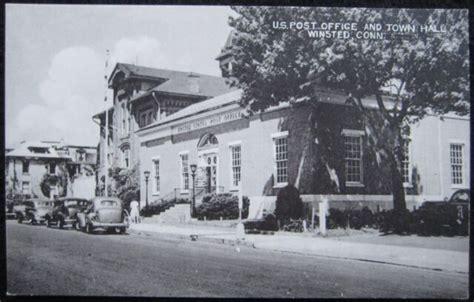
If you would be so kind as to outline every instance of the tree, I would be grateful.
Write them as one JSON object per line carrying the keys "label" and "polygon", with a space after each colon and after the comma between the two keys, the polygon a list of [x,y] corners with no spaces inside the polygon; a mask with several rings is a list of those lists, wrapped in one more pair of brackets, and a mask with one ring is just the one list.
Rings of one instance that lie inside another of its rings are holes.
{"label": "tree", "polygon": [[[394,207],[399,216],[406,211],[406,205],[401,168],[404,154],[403,140],[410,130],[410,125],[420,120],[427,114],[443,114],[454,112],[462,116],[469,113],[469,51],[467,10],[343,8],[251,7],[233,7],[237,17],[230,17],[229,22],[234,31],[231,49],[235,62],[233,66],[233,85],[243,89],[241,103],[252,112],[258,112],[282,102],[304,101],[313,105],[319,102],[314,91],[319,87],[331,88],[347,95],[347,102],[353,105],[362,117],[368,138],[368,145],[381,160],[389,164]],[[363,30],[366,24],[381,24],[385,37],[381,39],[358,39],[353,36],[347,39],[325,38],[310,38],[307,30],[284,29],[273,25],[281,21],[289,21],[328,22],[344,22],[355,23],[358,30]],[[416,27],[416,32],[402,36],[389,32],[387,24],[404,24]],[[420,32],[421,25],[439,29],[445,25],[446,33]],[[368,97],[374,99],[377,110],[368,109],[363,100]]]}

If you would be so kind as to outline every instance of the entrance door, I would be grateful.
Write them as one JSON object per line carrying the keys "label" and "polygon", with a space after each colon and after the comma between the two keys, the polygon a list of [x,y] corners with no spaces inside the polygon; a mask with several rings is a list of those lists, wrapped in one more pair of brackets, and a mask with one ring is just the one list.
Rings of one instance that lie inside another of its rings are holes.
{"label": "entrance door", "polygon": [[215,153],[204,154],[204,161],[206,176],[206,193],[212,193],[216,191],[217,187],[217,171],[218,159],[218,155],[219,154]]}

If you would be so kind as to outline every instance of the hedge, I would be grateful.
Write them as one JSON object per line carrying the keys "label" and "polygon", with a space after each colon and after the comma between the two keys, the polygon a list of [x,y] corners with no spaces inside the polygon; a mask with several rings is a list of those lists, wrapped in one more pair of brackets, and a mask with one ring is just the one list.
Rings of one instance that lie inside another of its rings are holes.
{"label": "hedge", "polygon": [[[207,220],[213,220],[226,219],[237,219],[239,216],[238,197],[233,195],[229,193],[223,193],[219,194],[209,194],[204,196],[200,205],[196,209],[196,217],[200,220],[206,219]],[[250,202],[247,196],[243,196],[242,220],[248,217],[249,206]]]}

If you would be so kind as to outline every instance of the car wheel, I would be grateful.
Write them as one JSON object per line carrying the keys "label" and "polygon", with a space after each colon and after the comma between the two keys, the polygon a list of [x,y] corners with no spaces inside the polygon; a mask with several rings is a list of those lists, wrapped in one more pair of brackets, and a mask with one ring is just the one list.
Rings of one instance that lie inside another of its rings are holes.
{"label": "car wheel", "polygon": [[60,218],[57,223],[58,223],[58,227],[59,229],[63,229],[64,227],[64,221]]}
{"label": "car wheel", "polygon": [[51,223],[49,218],[48,218],[45,220],[45,224],[47,228],[50,228],[51,227]]}
{"label": "car wheel", "polygon": [[22,216],[18,216],[17,220],[20,225],[23,221],[23,217]]}
{"label": "car wheel", "polygon": [[92,228],[89,222],[88,224],[87,222],[86,227],[86,233],[91,234],[92,234]]}
{"label": "car wheel", "polygon": [[119,234],[124,234],[126,230],[126,228],[124,227],[120,227],[119,232],[121,233]]}

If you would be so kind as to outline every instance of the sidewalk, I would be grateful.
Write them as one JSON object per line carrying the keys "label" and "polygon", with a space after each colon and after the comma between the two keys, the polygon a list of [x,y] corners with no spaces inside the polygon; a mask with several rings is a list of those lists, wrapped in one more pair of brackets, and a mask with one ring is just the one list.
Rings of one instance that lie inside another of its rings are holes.
{"label": "sidewalk", "polygon": [[275,233],[275,235],[245,235],[245,240],[236,240],[236,230],[232,228],[190,225],[183,224],[179,225],[157,224],[135,224],[130,227],[130,232],[147,232],[176,237],[187,240],[192,240],[191,235],[195,240],[236,245],[243,245],[254,248],[316,256],[374,262],[428,269],[464,273],[469,273],[469,252],[459,251],[407,246],[343,241],[337,238],[327,238],[317,237],[307,233],[299,234]]}

